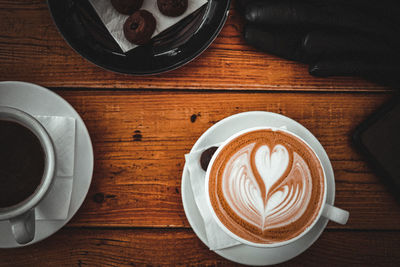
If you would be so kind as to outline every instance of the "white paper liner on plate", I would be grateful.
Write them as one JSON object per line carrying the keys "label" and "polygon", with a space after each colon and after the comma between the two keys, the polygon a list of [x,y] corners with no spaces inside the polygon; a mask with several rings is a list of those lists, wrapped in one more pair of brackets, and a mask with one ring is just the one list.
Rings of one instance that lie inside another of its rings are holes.
{"label": "white paper liner on plate", "polygon": [[[89,1],[112,36],[121,48],[123,52],[126,52],[138,46],[131,43],[125,38],[123,31],[123,26],[128,16],[118,13],[112,5],[110,0],[89,0]],[[163,31],[177,23],[189,15],[208,2],[207,0],[188,0],[188,8],[183,14],[177,17],[169,17],[162,14],[159,10],[157,4],[157,0],[144,0],[141,8],[152,13],[156,20],[156,28],[152,36],[152,39],[154,37]]]}

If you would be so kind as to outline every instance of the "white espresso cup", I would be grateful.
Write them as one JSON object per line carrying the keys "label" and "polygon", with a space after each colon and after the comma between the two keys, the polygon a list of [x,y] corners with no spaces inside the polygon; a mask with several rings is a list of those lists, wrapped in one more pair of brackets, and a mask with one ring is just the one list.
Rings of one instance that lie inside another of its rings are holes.
{"label": "white espresso cup", "polygon": [[[309,232],[321,217],[321,216],[340,224],[346,224],[349,217],[349,212],[347,211],[328,204],[326,200],[327,196],[327,182],[324,167],[315,151],[304,139],[289,131],[281,128],[267,127],[254,127],[239,132],[231,136],[220,145],[212,157],[210,161],[207,169],[205,182],[206,198],[207,204],[214,219],[222,230],[228,235],[234,239],[242,243],[250,246],[266,248],[283,246],[293,242],[301,238]],[[210,172],[214,162],[220,152],[225,146],[233,140],[242,135],[257,130],[273,130],[284,132],[298,139],[308,146],[314,154],[318,160],[323,172],[324,190],[322,202],[317,215],[309,226],[302,232],[298,235],[288,240],[272,243],[257,243],[241,238],[227,228],[219,218],[216,213],[211,203],[209,189]]]}
{"label": "white espresso cup", "polygon": [[0,106],[0,120],[10,121],[15,122],[29,129],[39,140],[44,152],[45,157],[44,162],[44,169],[42,178],[40,183],[32,195],[20,203],[8,207],[0,208],[0,221],[9,221],[10,223],[11,229],[16,241],[20,244],[26,244],[33,240],[35,236],[35,208],[47,193],[53,181],[55,170],[55,155],[53,143],[44,127],[32,116],[25,112],[15,108],[3,106]]}

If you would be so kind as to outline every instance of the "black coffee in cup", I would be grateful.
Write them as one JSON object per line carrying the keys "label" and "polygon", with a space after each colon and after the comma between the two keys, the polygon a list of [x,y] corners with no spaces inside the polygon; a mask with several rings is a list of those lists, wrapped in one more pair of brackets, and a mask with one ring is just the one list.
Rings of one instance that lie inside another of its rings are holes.
{"label": "black coffee in cup", "polygon": [[34,133],[24,126],[18,123],[12,121],[0,120],[0,208],[9,207],[17,204],[29,198],[35,191],[41,183],[45,166],[45,155],[41,143]]}

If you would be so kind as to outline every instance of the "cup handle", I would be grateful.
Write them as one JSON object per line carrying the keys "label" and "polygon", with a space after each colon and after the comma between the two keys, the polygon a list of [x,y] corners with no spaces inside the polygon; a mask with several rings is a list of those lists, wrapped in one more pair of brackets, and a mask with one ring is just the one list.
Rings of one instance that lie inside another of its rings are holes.
{"label": "cup handle", "polygon": [[345,210],[338,208],[327,203],[326,202],[323,210],[321,215],[335,222],[343,225],[347,223],[349,216],[349,212]]}
{"label": "cup handle", "polygon": [[35,235],[35,211],[36,210],[32,209],[31,210],[17,217],[13,218],[9,220],[11,225],[12,232],[16,241],[20,244],[25,244],[33,240]]}

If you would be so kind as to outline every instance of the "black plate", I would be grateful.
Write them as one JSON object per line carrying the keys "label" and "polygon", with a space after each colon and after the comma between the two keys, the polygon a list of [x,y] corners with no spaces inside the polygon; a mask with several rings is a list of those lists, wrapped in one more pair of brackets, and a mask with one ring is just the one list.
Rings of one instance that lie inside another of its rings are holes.
{"label": "black plate", "polygon": [[48,5],[54,21],[64,38],[70,46],[86,59],[99,66],[115,72],[138,75],[147,75],[160,73],[175,69],[189,62],[202,53],[214,40],[222,28],[227,18],[231,0],[209,0],[207,4],[172,27],[161,33],[153,39],[151,44],[138,47],[128,52],[124,53],[109,33],[88,0],[48,0]]}

